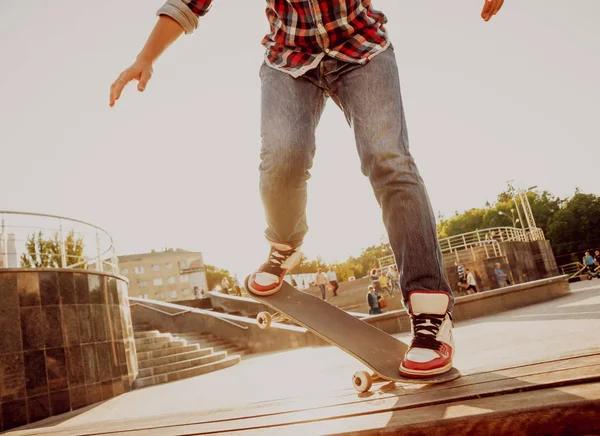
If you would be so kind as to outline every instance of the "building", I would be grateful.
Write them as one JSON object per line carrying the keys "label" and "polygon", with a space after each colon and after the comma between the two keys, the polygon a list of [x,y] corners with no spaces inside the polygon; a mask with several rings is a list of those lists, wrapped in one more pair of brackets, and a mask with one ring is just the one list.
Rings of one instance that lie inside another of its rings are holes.
{"label": "building", "polygon": [[167,249],[163,251],[153,251],[149,253],[126,255],[118,257],[120,273],[129,279],[129,295],[133,297],[147,298],[165,301],[175,301],[195,298],[208,290],[205,268],[202,257],[202,253],[178,249]]}

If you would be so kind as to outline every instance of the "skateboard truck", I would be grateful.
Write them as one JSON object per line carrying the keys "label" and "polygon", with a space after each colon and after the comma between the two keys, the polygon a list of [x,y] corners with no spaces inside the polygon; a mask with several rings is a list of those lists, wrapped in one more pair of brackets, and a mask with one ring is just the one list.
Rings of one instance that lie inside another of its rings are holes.
{"label": "skateboard truck", "polygon": [[287,321],[290,319],[280,312],[277,312],[272,315],[268,312],[265,311],[258,313],[256,318],[258,326],[262,329],[266,329],[270,327],[272,322],[278,322]]}

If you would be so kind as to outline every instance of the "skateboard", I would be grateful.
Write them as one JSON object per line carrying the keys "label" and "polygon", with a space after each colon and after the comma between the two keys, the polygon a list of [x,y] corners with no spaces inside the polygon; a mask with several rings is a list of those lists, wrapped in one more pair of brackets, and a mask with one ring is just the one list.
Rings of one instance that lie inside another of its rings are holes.
{"label": "skateboard", "polygon": [[[432,384],[448,382],[460,377],[460,373],[455,367],[443,374],[425,378],[409,378],[402,376],[399,372],[400,363],[408,348],[407,344],[398,339],[313,295],[298,290],[284,280],[282,287],[275,294],[267,296],[259,296],[249,292],[250,297],[277,311],[274,316],[266,312],[258,313],[257,320],[259,327],[266,328],[281,319],[288,319],[307,329],[319,337],[357,359],[373,371],[371,374],[365,371],[356,372],[352,378],[352,385],[359,392],[368,392],[373,382],[386,381],[415,384]],[[249,276],[245,281],[247,290]]]}

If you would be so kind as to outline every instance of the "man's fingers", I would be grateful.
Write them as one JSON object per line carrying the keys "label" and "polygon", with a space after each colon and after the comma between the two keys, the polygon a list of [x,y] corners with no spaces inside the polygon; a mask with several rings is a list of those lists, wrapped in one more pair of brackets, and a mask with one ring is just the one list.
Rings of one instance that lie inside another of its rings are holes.
{"label": "man's fingers", "polygon": [[504,2],[504,0],[497,0],[495,4],[495,6],[492,12],[492,16],[497,14],[500,9],[502,6]]}
{"label": "man's fingers", "polygon": [[125,70],[117,79],[111,86],[110,91],[110,96],[109,105],[112,107],[116,101],[119,99],[122,92],[124,88],[129,82],[135,78],[135,75],[129,70]]}
{"label": "man's fingers", "polygon": [[152,71],[150,69],[146,69],[142,71],[139,81],[138,85],[138,89],[141,93],[145,90],[146,86],[152,75]]}
{"label": "man's fingers", "polygon": [[505,0],[485,0],[485,2],[482,11],[481,16],[485,21],[489,21],[491,18],[493,16],[499,11],[503,4]]}

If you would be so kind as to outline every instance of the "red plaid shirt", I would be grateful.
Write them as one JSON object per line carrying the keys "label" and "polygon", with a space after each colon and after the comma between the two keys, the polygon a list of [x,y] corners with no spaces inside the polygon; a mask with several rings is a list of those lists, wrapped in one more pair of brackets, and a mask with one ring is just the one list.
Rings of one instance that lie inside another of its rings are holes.
{"label": "red plaid shirt", "polygon": [[[262,44],[266,47],[266,60],[269,65],[297,77],[317,66],[325,54],[346,62],[363,64],[389,46],[389,40],[384,25],[388,20],[383,13],[372,8],[370,0],[267,0],[266,14],[270,24],[271,32],[263,38]],[[207,13],[214,0],[168,0],[166,5],[177,9],[177,13],[165,12],[180,23],[188,33],[197,27],[197,19]],[[190,10],[182,11],[183,4]],[[158,13],[165,13],[164,7]],[[185,19],[186,12],[190,16]]]}

